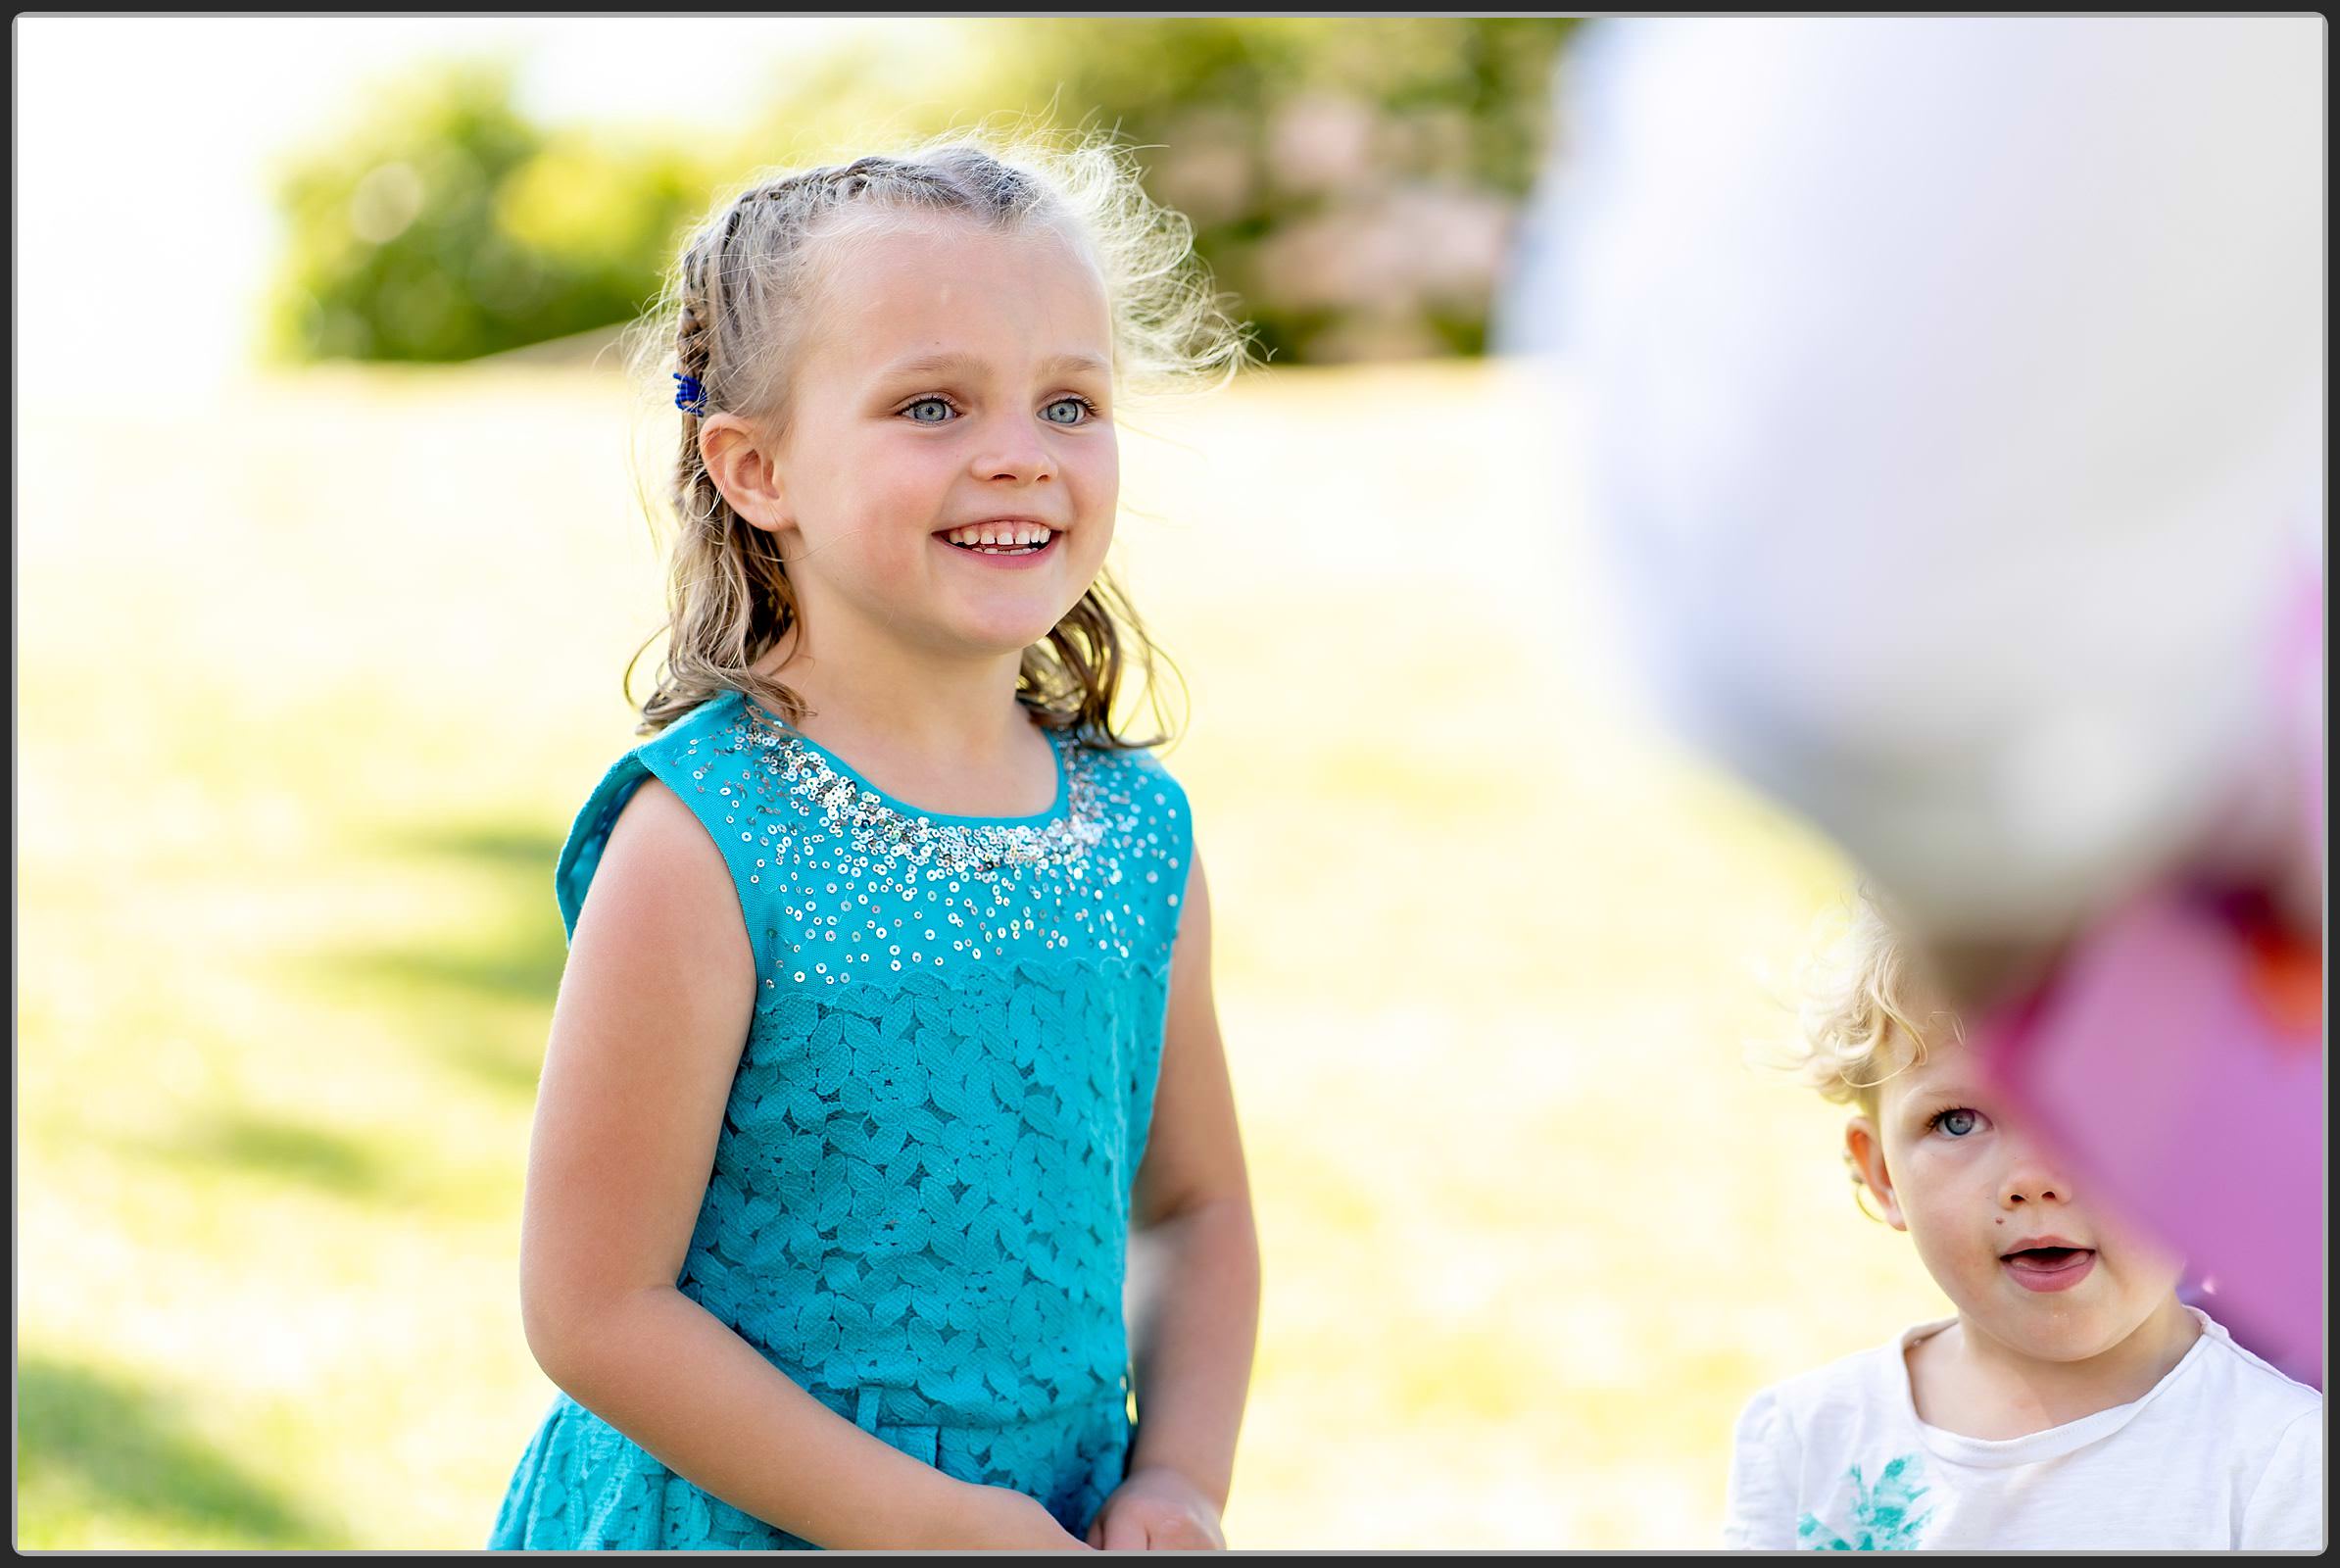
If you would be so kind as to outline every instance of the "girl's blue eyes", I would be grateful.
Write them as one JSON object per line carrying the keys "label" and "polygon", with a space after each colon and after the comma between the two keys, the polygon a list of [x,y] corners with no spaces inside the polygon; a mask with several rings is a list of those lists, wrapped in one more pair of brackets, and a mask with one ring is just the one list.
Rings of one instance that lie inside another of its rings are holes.
{"label": "girl's blue eyes", "polygon": [[1955,1107],[1935,1113],[1927,1124],[1927,1131],[1939,1130],[1953,1138],[1963,1138],[1977,1130],[1983,1119],[1979,1112],[1966,1107]]}
{"label": "girl's blue eyes", "polygon": [[[1042,417],[1048,422],[1068,426],[1080,424],[1096,413],[1095,405],[1085,398],[1074,396],[1057,399],[1043,407]],[[937,396],[919,398],[899,411],[913,422],[939,424],[956,416],[953,407],[947,399]]]}

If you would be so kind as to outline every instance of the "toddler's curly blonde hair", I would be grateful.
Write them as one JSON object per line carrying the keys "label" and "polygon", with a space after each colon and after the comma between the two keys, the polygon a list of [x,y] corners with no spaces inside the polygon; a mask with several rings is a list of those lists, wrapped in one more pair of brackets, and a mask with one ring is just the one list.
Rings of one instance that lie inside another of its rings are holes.
{"label": "toddler's curly blonde hair", "polygon": [[[1927,1033],[1913,1008],[1913,999],[1926,994],[1908,949],[1873,893],[1864,887],[1856,897],[1848,929],[1808,966],[1800,1011],[1801,1053],[1792,1065],[1799,1079],[1832,1102],[1856,1106],[1874,1116],[1881,1084],[1925,1058]],[[1927,1025],[1959,1031],[1956,1016],[1938,1008],[1927,1008],[1922,1015]]]}

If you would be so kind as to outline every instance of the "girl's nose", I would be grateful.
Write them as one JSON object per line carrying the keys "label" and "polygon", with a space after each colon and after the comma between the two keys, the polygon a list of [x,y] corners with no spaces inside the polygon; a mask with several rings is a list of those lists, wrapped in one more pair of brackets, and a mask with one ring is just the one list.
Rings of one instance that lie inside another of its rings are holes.
{"label": "girl's nose", "polygon": [[979,450],[971,467],[978,479],[1035,483],[1054,478],[1056,467],[1045,440],[1019,418],[995,431]]}

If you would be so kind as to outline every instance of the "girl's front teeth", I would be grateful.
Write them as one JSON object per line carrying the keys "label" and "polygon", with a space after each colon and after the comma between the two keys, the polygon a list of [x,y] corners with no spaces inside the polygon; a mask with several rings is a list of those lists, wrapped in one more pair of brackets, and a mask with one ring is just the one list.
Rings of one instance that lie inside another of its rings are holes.
{"label": "girl's front teeth", "polygon": [[1051,530],[1033,525],[978,525],[951,530],[943,537],[953,546],[985,553],[1028,553],[1046,546],[1053,536]]}

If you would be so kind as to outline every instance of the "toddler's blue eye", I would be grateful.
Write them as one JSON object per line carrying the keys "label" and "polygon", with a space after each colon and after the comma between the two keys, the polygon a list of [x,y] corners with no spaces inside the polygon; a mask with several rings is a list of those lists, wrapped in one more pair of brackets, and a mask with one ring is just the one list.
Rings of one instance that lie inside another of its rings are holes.
{"label": "toddler's blue eye", "polygon": [[1079,422],[1088,411],[1088,405],[1080,399],[1066,398],[1053,402],[1044,410],[1044,417],[1052,422],[1070,424]]}
{"label": "toddler's blue eye", "polygon": [[1968,1108],[1956,1108],[1946,1111],[1936,1118],[1936,1124],[1942,1131],[1955,1138],[1965,1137],[1974,1130],[1979,1120],[1977,1113]]}
{"label": "toddler's blue eye", "polygon": [[[951,414],[951,407],[947,401],[938,397],[926,397],[908,405],[903,411],[915,422],[937,423],[946,422]],[[921,411],[934,411],[931,416]]]}

